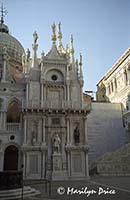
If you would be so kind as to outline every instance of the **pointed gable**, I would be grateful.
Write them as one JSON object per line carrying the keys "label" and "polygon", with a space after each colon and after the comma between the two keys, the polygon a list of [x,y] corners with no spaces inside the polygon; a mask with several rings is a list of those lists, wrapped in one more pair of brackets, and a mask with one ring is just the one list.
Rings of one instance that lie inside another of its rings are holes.
{"label": "pointed gable", "polygon": [[48,59],[52,59],[54,60],[61,59],[59,60],[63,59],[59,52],[58,52],[57,48],[55,44],[53,44],[51,49],[46,56]]}

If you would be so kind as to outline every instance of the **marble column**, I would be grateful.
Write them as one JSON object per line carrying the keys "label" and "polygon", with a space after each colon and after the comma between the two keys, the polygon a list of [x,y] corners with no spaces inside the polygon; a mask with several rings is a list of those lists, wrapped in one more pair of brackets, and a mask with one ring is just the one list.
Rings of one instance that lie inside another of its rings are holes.
{"label": "marble column", "polygon": [[6,112],[2,112],[2,117],[3,115],[2,120],[3,126],[3,130],[6,130],[6,117],[7,113]]}
{"label": "marble column", "polygon": [[85,154],[85,166],[86,164],[85,168],[86,172],[85,170],[86,176],[87,177],[89,177],[89,171],[88,158],[88,151],[86,151]]}
{"label": "marble column", "polygon": [[47,89],[45,85],[44,84],[43,96],[44,101],[46,101],[47,97],[46,96],[46,91]]}
{"label": "marble column", "polygon": [[46,144],[45,137],[45,115],[42,120],[42,143],[45,144]]}
{"label": "marble column", "polygon": [[38,144],[40,144],[42,141],[42,118],[38,120],[38,138],[37,136],[38,140]]}
{"label": "marble column", "polygon": [[87,127],[87,117],[84,117],[84,134],[85,144],[89,143],[88,142]]}
{"label": "marble column", "polygon": [[71,119],[67,118],[67,144],[71,143],[70,142],[70,120]]}
{"label": "marble column", "polygon": [[43,103],[44,99],[43,94],[44,96],[43,91],[43,83],[41,83],[41,106],[43,109]]}
{"label": "marble column", "polygon": [[26,105],[28,106],[29,93],[29,84],[30,83],[26,82]]}
{"label": "marble column", "polygon": [[68,167],[68,176],[71,176],[71,153],[69,151],[67,154]]}
{"label": "marble column", "polygon": [[27,118],[28,117],[24,116],[24,144],[28,143],[27,142]]}
{"label": "marble column", "polygon": [[26,163],[26,152],[23,152],[23,177],[26,178],[26,166],[27,168]]}
{"label": "marble column", "polygon": [[67,90],[67,101],[70,101],[70,85],[68,83],[66,88]]}
{"label": "marble column", "polygon": [[45,175],[45,152],[42,152],[42,156],[41,163],[42,161],[41,166],[42,166],[41,173],[41,178],[44,178],[42,179],[46,178]]}
{"label": "marble column", "polygon": [[[2,149],[0,149],[0,171],[3,171],[4,161],[4,151],[3,153]],[[1,147],[0,146],[0,148],[1,148]]]}

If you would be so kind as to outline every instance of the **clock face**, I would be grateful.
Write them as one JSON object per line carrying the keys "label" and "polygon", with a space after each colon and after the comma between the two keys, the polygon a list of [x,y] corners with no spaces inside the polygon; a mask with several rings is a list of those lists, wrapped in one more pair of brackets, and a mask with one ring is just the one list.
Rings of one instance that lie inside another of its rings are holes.
{"label": "clock face", "polygon": [[54,82],[55,81],[58,79],[57,74],[56,76],[55,74],[51,76],[51,78]]}

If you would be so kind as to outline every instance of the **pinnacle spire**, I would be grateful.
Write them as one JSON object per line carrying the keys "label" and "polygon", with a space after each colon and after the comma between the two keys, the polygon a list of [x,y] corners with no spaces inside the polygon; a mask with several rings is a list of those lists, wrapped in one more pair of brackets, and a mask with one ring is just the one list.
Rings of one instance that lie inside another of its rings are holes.
{"label": "pinnacle spire", "polygon": [[0,11],[0,23],[3,24],[4,23],[4,19],[5,15],[7,15],[8,12],[7,11],[3,5],[3,1],[1,4]]}
{"label": "pinnacle spire", "polygon": [[70,40],[70,53],[74,54],[73,39],[73,35],[71,33]]}
{"label": "pinnacle spire", "polygon": [[58,38],[61,39],[62,39],[61,24],[61,22],[59,22],[58,25]]}
{"label": "pinnacle spire", "polygon": [[62,41],[62,37],[61,26],[61,22],[59,22],[58,25],[58,32],[57,36],[58,40],[58,49],[60,53],[65,53],[66,52],[63,46]]}
{"label": "pinnacle spire", "polygon": [[56,26],[54,22],[52,25],[52,43],[55,44],[56,42]]}
{"label": "pinnacle spire", "polygon": [[80,59],[79,63],[80,69],[80,79],[83,79],[83,75],[82,64],[83,64],[82,61],[82,54],[80,52]]}

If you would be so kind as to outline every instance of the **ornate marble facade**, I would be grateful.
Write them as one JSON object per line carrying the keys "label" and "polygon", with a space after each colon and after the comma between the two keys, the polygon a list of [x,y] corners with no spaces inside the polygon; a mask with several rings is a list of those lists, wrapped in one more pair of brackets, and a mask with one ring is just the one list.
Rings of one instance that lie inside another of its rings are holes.
{"label": "ornate marble facade", "polygon": [[22,46],[14,37],[9,34],[8,27],[4,24],[3,17],[0,24],[0,70],[1,74],[0,89],[0,170],[14,170],[21,169],[21,165],[23,165],[24,177],[26,179],[39,179],[49,177],[55,180],[78,179],[89,178],[88,167],[88,150],[87,127],[87,115],[91,109],[90,104],[83,101],[83,87],[82,56],[81,54],[79,61],[74,58],[73,36],[71,34],[70,42],[70,46],[65,49],[62,43],[62,38],[61,25],[59,22],[57,33],[55,24],[52,25],[52,45],[50,51],[46,54],[42,51],[41,58],[37,58],[38,40],[38,36],[35,30],[33,35],[32,54],[32,58],[29,48],[25,54],[25,52]]}

